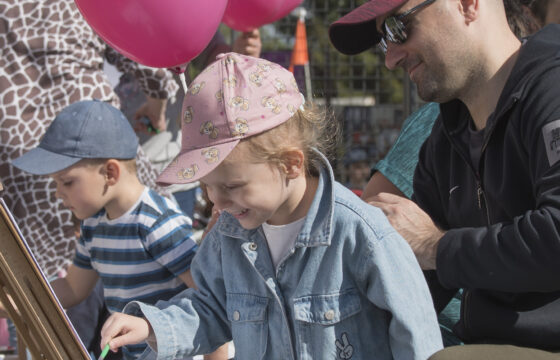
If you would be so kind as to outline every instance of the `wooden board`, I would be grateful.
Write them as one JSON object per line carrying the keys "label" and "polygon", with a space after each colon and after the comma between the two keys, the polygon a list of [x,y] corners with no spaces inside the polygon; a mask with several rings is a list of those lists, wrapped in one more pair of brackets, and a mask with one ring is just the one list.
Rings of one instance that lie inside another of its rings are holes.
{"label": "wooden board", "polygon": [[57,360],[90,360],[88,353],[71,324],[55,296],[48,282],[40,269],[4,201],[0,197],[0,298],[16,327],[26,346],[31,353],[34,359]]}

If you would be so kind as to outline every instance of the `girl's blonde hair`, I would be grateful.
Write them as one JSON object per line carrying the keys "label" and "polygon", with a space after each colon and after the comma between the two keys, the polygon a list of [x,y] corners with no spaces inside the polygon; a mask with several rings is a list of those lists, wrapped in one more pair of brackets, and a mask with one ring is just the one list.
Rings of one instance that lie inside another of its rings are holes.
{"label": "girl's blonde hair", "polygon": [[318,150],[330,159],[339,140],[339,128],[338,123],[331,112],[311,104],[299,109],[289,120],[274,128],[257,135],[244,139],[239,143],[244,145],[252,157],[260,161],[274,163],[281,168],[286,166],[284,154],[288,151],[299,149],[305,154],[304,167],[308,176],[319,176],[318,164],[320,157],[313,149]]}

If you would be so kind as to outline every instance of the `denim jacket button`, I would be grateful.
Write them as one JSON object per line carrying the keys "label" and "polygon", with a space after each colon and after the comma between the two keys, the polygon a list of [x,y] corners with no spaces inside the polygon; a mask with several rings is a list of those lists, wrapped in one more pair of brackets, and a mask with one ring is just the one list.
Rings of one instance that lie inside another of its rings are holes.
{"label": "denim jacket button", "polygon": [[329,310],[327,311],[326,311],[324,315],[325,319],[330,321],[331,320],[334,318],[334,312],[333,310]]}
{"label": "denim jacket button", "polygon": [[237,311],[234,311],[233,315],[233,319],[236,321],[238,321],[240,319],[240,315],[239,311],[235,310]]}
{"label": "denim jacket button", "polygon": [[249,244],[249,249],[253,251],[256,251],[257,249],[257,244],[254,242],[253,242]]}

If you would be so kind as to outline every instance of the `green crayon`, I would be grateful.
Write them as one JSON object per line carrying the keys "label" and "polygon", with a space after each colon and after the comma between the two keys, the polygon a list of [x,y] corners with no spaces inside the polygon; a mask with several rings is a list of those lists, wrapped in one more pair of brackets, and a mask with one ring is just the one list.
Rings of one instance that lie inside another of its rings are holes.
{"label": "green crayon", "polygon": [[108,342],[102,351],[98,359],[99,360],[103,360],[106,356],[108,353],[110,349],[109,343]]}

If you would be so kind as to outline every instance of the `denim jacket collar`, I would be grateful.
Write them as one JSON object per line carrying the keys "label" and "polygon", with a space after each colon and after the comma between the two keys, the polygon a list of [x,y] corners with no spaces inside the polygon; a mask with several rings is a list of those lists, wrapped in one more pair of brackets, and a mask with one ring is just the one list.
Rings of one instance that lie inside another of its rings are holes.
{"label": "denim jacket collar", "polygon": [[[331,167],[326,157],[318,151],[314,150],[320,155],[321,161],[319,165],[320,173],[317,189],[312,203],[307,213],[306,218],[294,247],[312,247],[322,245],[326,246],[330,245],[333,219],[334,205],[334,175]],[[228,213],[223,213],[216,225],[217,231],[229,237],[237,238],[243,241],[250,241],[257,232],[262,231],[262,226],[249,230],[243,228],[233,216]]]}

